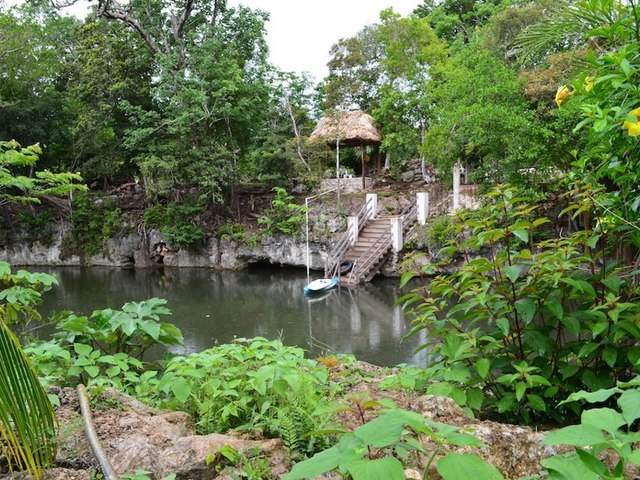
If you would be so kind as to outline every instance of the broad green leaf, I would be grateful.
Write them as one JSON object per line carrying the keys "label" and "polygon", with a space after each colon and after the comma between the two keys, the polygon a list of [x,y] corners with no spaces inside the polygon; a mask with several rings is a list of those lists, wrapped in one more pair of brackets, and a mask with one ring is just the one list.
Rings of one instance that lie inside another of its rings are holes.
{"label": "broad green leaf", "polygon": [[93,350],[94,349],[90,346],[85,344],[84,344],[77,343],[73,344],[74,351],[79,355],[84,356],[88,356]]}
{"label": "broad green leaf", "polygon": [[582,462],[588,469],[602,477],[608,473],[608,469],[604,463],[590,453],[580,448],[576,448],[576,453]]}
{"label": "broad green leaf", "polygon": [[512,233],[521,240],[525,243],[529,243],[529,233],[527,230],[521,229],[517,229],[512,232]]}
{"label": "broad green leaf", "polygon": [[640,449],[636,450],[634,450],[628,458],[628,462],[629,461],[638,466],[640,466]]}
{"label": "broad green leaf", "polygon": [[95,366],[86,366],[84,369],[90,377],[95,378],[99,373],[99,367]]}
{"label": "broad green leaf", "polygon": [[571,315],[567,315],[562,318],[562,323],[569,333],[574,336],[578,336],[580,332],[580,323],[578,319]]}
{"label": "broad green leaf", "polygon": [[525,393],[527,389],[527,384],[523,382],[518,382],[516,385],[515,389],[516,395],[516,399],[518,402],[523,398]]}
{"label": "broad green leaf", "polygon": [[154,321],[147,320],[147,321],[140,322],[139,326],[141,330],[157,341],[160,338],[161,328],[160,324]]}
{"label": "broad green leaf", "polygon": [[562,428],[551,433],[543,440],[543,443],[547,445],[563,445],[563,444],[582,447],[596,445],[606,441],[606,439],[600,429],[590,425],[586,425],[574,425]]}
{"label": "broad green leaf", "polygon": [[380,459],[370,460],[363,460],[353,463],[349,468],[349,472],[354,480],[405,480],[404,468],[401,462],[397,459],[393,457],[385,457]]}
{"label": "broad green leaf", "polygon": [[528,325],[532,320],[535,314],[537,309],[537,305],[534,299],[528,297],[520,299],[515,302],[515,308],[525,325]]}
{"label": "broad green leaf", "polygon": [[608,389],[595,391],[596,392],[589,392],[582,390],[571,394],[566,400],[562,401],[559,405],[571,402],[580,400],[584,400],[590,403],[596,403],[605,401],[613,395],[622,391],[616,387]]}
{"label": "broad green leaf", "polygon": [[627,390],[619,397],[617,403],[621,410],[627,425],[631,426],[634,421],[640,418],[640,390]]}
{"label": "broad green leaf", "polygon": [[400,280],[400,288],[404,287],[410,280],[416,276],[416,273],[412,271],[408,271],[408,272],[403,273]]}
{"label": "broad green leaf", "polygon": [[185,403],[189,397],[191,393],[192,387],[192,383],[185,378],[177,377],[172,381],[170,389],[173,394],[181,403]]}
{"label": "broad green leaf", "polygon": [[517,280],[522,270],[522,266],[515,264],[517,265],[514,265],[508,266],[503,269],[505,275],[512,283],[516,283]]}
{"label": "broad green leaf", "polygon": [[337,445],[327,450],[318,453],[309,459],[298,463],[293,466],[292,470],[283,477],[283,480],[300,480],[314,478],[322,474],[330,471],[336,468],[341,454]]}
{"label": "broad green leaf", "polygon": [[527,399],[533,409],[537,411],[546,411],[546,404],[542,397],[538,395],[532,394],[527,394]]}
{"label": "broad green leaf", "polygon": [[602,353],[602,357],[607,364],[610,368],[613,368],[616,362],[618,350],[616,348],[612,347],[608,347],[604,349]]}
{"label": "broad green leaf", "polygon": [[354,435],[366,444],[377,448],[381,448],[393,444],[399,440],[404,429],[404,420],[401,416],[397,415],[393,412],[389,412],[359,427],[354,431]]}
{"label": "broad green leaf", "polygon": [[558,319],[562,319],[564,315],[564,310],[562,304],[559,299],[554,297],[550,297],[547,301],[545,305],[548,310]]}
{"label": "broad green leaf", "polygon": [[485,358],[481,358],[475,362],[475,367],[480,377],[480,378],[485,379],[487,376],[490,368],[491,362],[490,360]]}
{"label": "broad green leaf", "polygon": [[541,464],[549,473],[549,480],[600,480],[599,476],[588,469],[574,452],[566,454],[553,456],[553,457],[541,460]]}
{"label": "broad green leaf", "polygon": [[509,332],[509,327],[510,327],[508,318],[502,317],[496,321],[496,324],[502,333],[505,337],[508,336]]}
{"label": "broad green leaf", "polygon": [[468,480],[472,478],[486,480],[504,480],[504,478],[498,469],[482,460],[478,455],[472,454],[462,454],[452,453],[443,458],[438,461],[437,470],[444,480]]}
{"label": "broad green leaf", "polygon": [[597,408],[588,410],[582,412],[581,419],[582,424],[586,425],[590,425],[613,434],[618,431],[619,428],[626,424],[626,420],[622,414],[610,408]]}
{"label": "broad green leaf", "polygon": [[438,382],[431,384],[427,389],[427,393],[430,395],[443,396],[447,396],[452,392],[453,386],[448,382]]}

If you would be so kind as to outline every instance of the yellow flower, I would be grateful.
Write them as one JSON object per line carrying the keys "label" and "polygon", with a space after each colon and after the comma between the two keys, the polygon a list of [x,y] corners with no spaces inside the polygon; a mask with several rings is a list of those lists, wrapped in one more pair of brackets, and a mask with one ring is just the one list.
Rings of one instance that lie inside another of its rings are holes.
{"label": "yellow flower", "polygon": [[584,88],[586,92],[588,92],[592,90],[594,85],[595,79],[595,77],[591,76],[589,76],[585,78]]}
{"label": "yellow flower", "polygon": [[626,130],[629,136],[635,137],[640,136],[640,107],[629,112],[629,115],[635,117],[635,121],[629,121],[627,120],[623,122],[622,128]]}
{"label": "yellow flower", "polygon": [[555,103],[556,103],[559,108],[565,100],[575,92],[572,91],[568,89],[570,88],[565,85],[559,87],[556,93],[555,99]]}

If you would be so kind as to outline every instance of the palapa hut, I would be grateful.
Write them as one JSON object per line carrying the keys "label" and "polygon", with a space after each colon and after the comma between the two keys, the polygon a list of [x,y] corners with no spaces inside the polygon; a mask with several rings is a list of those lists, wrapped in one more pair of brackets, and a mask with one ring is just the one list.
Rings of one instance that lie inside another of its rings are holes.
{"label": "palapa hut", "polygon": [[336,148],[336,176],[339,176],[339,149],[347,147],[361,147],[361,151],[363,187],[364,187],[365,169],[364,147],[369,146],[373,146],[378,147],[382,141],[382,136],[372,116],[362,111],[358,111],[346,112],[338,111],[321,119],[310,136],[311,139],[320,138],[324,140],[332,148]]}

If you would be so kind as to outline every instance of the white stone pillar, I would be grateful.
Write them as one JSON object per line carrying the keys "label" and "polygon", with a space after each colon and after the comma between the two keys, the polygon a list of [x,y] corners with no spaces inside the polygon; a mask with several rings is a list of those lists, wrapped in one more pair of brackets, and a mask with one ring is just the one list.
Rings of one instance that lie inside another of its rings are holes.
{"label": "white stone pillar", "polygon": [[420,192],[416,194],[417,210],[417,219],[420,225],[425,225],[427,218],[429,215],[429,194],[426,192]]}
{"label": "white stone pillar", "polygon": [[353,245],[357,242],[358,238],[359,231],[358,218],[357,216],[351,216],[347,218],[348,224],[348,229],[350,241],[350,244]]}
{"label": "white stone pillar", "polygon": [[402,217],[392,217],[390,220],[390,224],[392,239],[392,247],[395,252],[400,252],[403,247],[403,240]]}
{"label": "white stone pillar", "polygon": [[457,211],[460,207],[460,186],[461,166],[457,163],[453,168],[453,212]]}
{"label": "white stone pillar", "polygon": [[377,194],[373,193],[366,195],[366,202],[368,214],[368,218],[375,218],[377,214]]}

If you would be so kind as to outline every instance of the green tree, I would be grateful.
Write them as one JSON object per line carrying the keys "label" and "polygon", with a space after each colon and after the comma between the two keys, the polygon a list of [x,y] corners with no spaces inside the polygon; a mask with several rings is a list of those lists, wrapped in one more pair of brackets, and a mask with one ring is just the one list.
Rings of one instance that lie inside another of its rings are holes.
{"label": "green tree", "polygon": [[[66,76],[65,65],[73,48],[73,30],[77,22],[74,18],[39,13],[24,6],[20,11],[15,9],[0,14],[0,69],[3,73],[0,89],[0,138],[16,140],[25,146],[40,142],[47,147],[41,161],[46,167],[55,168],[57,164],[64,163],[69,153],[69,126],[72,122],[73,116],[65,106]],[[64,169],[70,167],[68,162]]]}
{"label": "green tree", "polygon": [[[33,368],[24,354],[19,342],[8,325],[18,322],[22,315],[38,317],[33,307],[39,300],[41,291],[56,281],[53,277],[21,271],[13,274],[8,263],[0,261],[0,440],[0,450],[7,459],[11,468],[26,469],[30,475],[40,479],[41,469],[53,464],[56,450],[55,429],[55,415],[46,393],[40,384]],[[34,166],[41,151],[38,145],[23,148],[16,142],[0,142],[0,204],[12,202],[38,202],[41,196],[67,193],[84,187],[73,182],[81,179],[75,174],[55,174],[48,172],[36,172],[34,178],[16,174],[13,170]]]}
{"label": "green tree", "polygon": [[123,147],[124,134],[131,124],[121,106],[122,102],[149,107],[151,103],[150,91],[152,70],[151,57],[138,37],[121,25],[90,16],[76,32],[75,47],[67,68],[69,79],[66,97],[67,110],[75,117],[70,127],[72,156],[69,160],[72,170],[79,170],[88,183],[98,179],[105,180],[120,177],[132,177],[137,171],[131,161],[131,154]]}
{"label": "green tree", "polygon": [[477,172],[475,179],[482,182],[497,183],[508,181],[514,183],[532,182],[544,180],[553,167],[566,170],[572,160],[570,150],[575,143],[570,131],[571,120],[567,115],[553,116],[548,115],[550,98],[542,108],[528,100],[523,93],[524,80],[519,79],[518,71],[506,65],[492,53],[484,49],[479,39],[460,49],[445,65],[433,70],[433,82],[430,99],[433,103],[432,121],[421,148],[428,161],[444,171],[450,171],[451,167],[458,162]]}
{"label": "green tree", "polygon": [[49,195],[64,195],[72,191],[86,190],[86,186],[75,182],[83,181],[79,175],[70,173],[54,173],[47,171],[37,171],[32,177],[19,173],[20,169],[27,172],[34,167],[42,150],[38,144],[22,148],[17,141],[0,141],[0,206],[9,203],[40,203],[40,198]]}
{"label": "green tree", "polygon": [[625,2],[601,0],[594,1],[562,2],[539,23],[530,27],[519,37],[519,47],[524,58],[539,58],[551,52],[576,46],[587,50],[581,71],[574,76],[571,86],[559,87],[556,101],[560,109],[578,109],[581,113],[582,119],[574,129],[585,134],[587,144],[575,151],[575,175],[589,180],[602,187],[594,200],[603,213],[597,220],[608,232],[617,232],[612,237],[633,247],[625,254],[632,259],[640,245],[640,181],[639,142],[640,99],[638,86],[640,82],[640,12],[636,1]]}
{"label": "green tree", "polygon": [[416,16],[402,17],[390,9],[380,12],[380,23],[366,27],[354,37],[342,40],[332,48],[332,57],[329,63],[330,74],[322,87],[326,95],[326,107],[348,110],[353,108],[370,109],[381,127],[385,138],[381,148],[394,160],[394,165],[401,166],[403,161],[416,157],[421,140],[427,131],[430,106],[428,95],[431,79],[431,67],[445,60],[447,53],[446,47],[432,31],[427,20]]}
{"label": "green tree", "polygon": [[[383,79],[379,88],[379,106],[373,110],[373,115],[381,125],[384,137],[382,148],[391,157],[399,159],[414,159],[418,152],[418,147],[424,140],[429,124],[432,104],[429,95],[432,77],[432,68],[444,62],[448,53],[445,44],[440,42],[425,19],[415,16],[403,18],[389,10],[381,12],[381,21],[378,31],[378,39],[382,46],[384,54],[379,60]],[[425,173],[425,159],[422,155],[422,168]]]}
{"label": "green tree", "polygon": [[444,0],[438,3],[431,0],[424,0],[423,4],[417,7],[415,11],[417,15],[428,19],[437,36],[451,43],[468,43],[474,35],[474,31],[486,23],[492,15],[504,8],[512,2],[508,0]]}
{"label": "green tree", "polygon": [[179,189],[196,185],[204,196],[221,201],[225,188],[234,186],[238,178],[238,167],[254,138],[255,130],[268,102],[269,85],[266,79],[266,46],[263,39],[265,15],[243,7],[218,11],[215,24],[203,24],[190,30],[190,43],[179,47],[185,49],[185,58],[179,61],[180,69],[176,69],[175,55],[156,55],[154,62],[157,73],[151,92],[153,99],[152,109],[124,101],[123,105],[134,126],[127,131],[125,145],[132,152],[143,176],[148,193],[155,195],[177,194]]}

